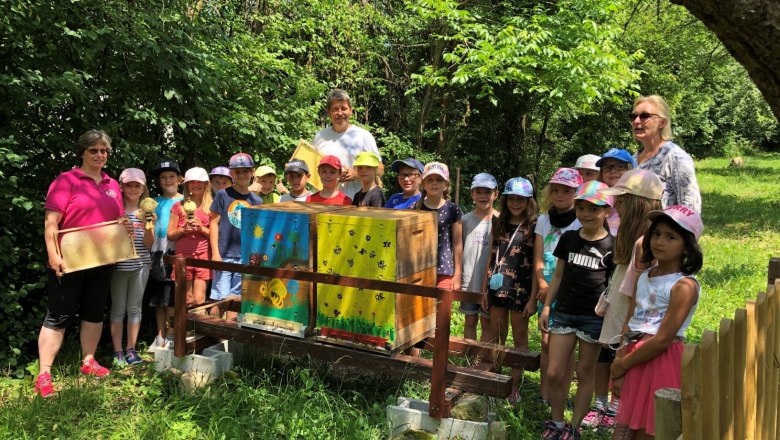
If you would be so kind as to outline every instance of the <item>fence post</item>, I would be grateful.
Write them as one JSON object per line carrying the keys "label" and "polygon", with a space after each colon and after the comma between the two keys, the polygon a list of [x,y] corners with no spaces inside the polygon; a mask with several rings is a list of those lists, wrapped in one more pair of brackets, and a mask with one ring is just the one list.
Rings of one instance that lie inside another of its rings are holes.
{"label": "fence post", "polygon": [[767,435],[776,438],[780,435],[780,423],[778,420],[778,414],[777,407],[780,402],[780,363],[778,363],[780,356],[780,349],[778,345],[780,341],[780,282],[775,285],[769,286],[767,290],[768,305],[769,311],[769,325],[770,329],[768,345],[770,350],[768,354],[767,367],[771,373],[768,388],[770,391],[770,400],[768,403],[768,412],[769,418]]}
{"label": "fence post", "polygon": [[719,417],[720,419],[720,430],[718,438],[722,440],[734,440],[734,342],[733,321],[724,317],[720,324],[718,339],[718,364],[720,399]]}
{"label": "fence post", "polygon": [[447,372],[450,329],[450,324],[452,305],[452,294],[451,290],[443,291],[440,290],[437,307],[436,325],[435,334],[435,344],[431,377],[431,388],[429,400],[429,415],[434,418],[439,419],[449,416],[449,406],[446,399],[446,378]]}
{"label": "fence post", "polygon": [[768,430],[766,429],[767,407],[770,390],[767,389],[768,381],[768,369],[766,364],[767,360],[766,354],[768,349],[767,341],[768,323],[768,311],[767,298],[765,293],[759,293],[755,304],[756,308],[756,365],[757,369],[756,374],[756,385],[757,389],[756,400],[756,440],[775,440],[768,436]]}
{"label": "fence post", "polygon": [[683,437],[686,440],[703,440],[702,431],[702,418],[700,402],[701,396],[701,354],[699,345],[693,344],[686,344],[684,349],[682,361],[682,374],[681,397]]}
{"label": "fence post", "polygon": [[768,273],[767,285],[771,286],[775,285],[775,281],[780,277],[780,257],[775,257],[770,259],[768,266],[768,270],[767,275]]}
{"label": "fence post", "polygon": [[745,375],[747,352],[747,313],[746,309],[737,309],[735,312],[734,325],[734,356],[735,354],[734,374],[734,440],[740,440],[745,439],[745,384],[744,379]]}
{"label": "fence post", "polygon": [[174,263],[175,282],[174,313],[174,355],[177,357],[183,357],[186,353],[186,326],[187,314],[186,293],[187,289],[186,284],[186,259],[181,256],[177,256]]}
{"label": "fence post", "polygon": [[663,388],[656,391],[654,400],[655,412],[655,440],[676,440],[682,433],[681,393],[680,389]]}
{"label": "fence post", "polygon": [[746,323],[746,359],[744,380],[746,385],[744,402],[745,414],[745,439],[756,439],[756,396],[757,392],[756,385],[756,375],[757,371],[756,360],[757,327],[756,320],[756,307],[755,300],[747,300],[746,305],[747,316]]}
{"label": "fence post", "polygon": [[703,430],[703,438],[708,439],[714,439],[718,438],[720,429],[719,424],[719,402],[720,398],[718,377],[719,373],[718,368],[718,348],[717,334],[711,330],[705,330],[702,335],[701,344],[701,359],[703,368],[701,370],[702,391],[701,396],[701,403]]}

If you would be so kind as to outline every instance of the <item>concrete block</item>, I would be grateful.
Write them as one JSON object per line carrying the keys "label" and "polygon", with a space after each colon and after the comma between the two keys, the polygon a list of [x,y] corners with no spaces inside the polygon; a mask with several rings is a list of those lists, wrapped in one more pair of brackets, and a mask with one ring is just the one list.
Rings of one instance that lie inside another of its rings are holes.
{"label": "concrete block", "polygon": [[215,358],[219,366],[219,375],[221,375],[233,368],[233,353],[229,352],[227,341],[222,342],[203,350],[202,354],[205,356]]}
{"label": "concrete block", "polygon": [[227,371],[233,368],[233,354],[227,351],[228,344],[224,343],[220,343],[206,349],[202,355],[193,354],[179,358],[174,355],[173,343],[157,348],[153,351],[155,358],[155,371],[161,372],[171,368],[175,368],[184,372],[195,372],[206,373],[215,377],[219,377]]}
{"label": "concrete block", "polygon": [[438,440],[460,439],[467,440],[486,440],[488,436],[489,420],[478,422],[449,418],[438,420],[428,416],[428,402],[402,397],[397,400],[397,405],[388,406],[387,412],[391,427],[391,439],[410,429],[422,430],[436,434]]}

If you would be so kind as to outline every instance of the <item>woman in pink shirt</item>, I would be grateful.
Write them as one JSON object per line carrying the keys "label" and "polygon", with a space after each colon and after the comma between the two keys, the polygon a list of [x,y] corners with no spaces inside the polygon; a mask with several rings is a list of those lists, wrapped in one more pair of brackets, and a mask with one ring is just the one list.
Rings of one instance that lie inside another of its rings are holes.
{"label": "woman in pink shirt", "polygon": [[48,310],[39,335],[39,374],[35,383],[35,392],[45,398],[54,392],[50,373],[51,367],[63,341],[65,329],[80,320],[80,340],[83,359],[81,373],[88,376],[101,377],[108,375],[110,371],[95,360],[94,355],[101,334],[104,310],[114,267],[110,265],[66,273],[63,261],[57,250],[58,232],[62,229],[85,226],[118,219],[124,215],[122,198],[118,182],[102,171],[111,151],[111,139],[105,131],[90,130],[79,137],[75,152],[81,160],[81,165],[59,175],[49,187],[45,204],[45,240],[48,257],[47,282]]}

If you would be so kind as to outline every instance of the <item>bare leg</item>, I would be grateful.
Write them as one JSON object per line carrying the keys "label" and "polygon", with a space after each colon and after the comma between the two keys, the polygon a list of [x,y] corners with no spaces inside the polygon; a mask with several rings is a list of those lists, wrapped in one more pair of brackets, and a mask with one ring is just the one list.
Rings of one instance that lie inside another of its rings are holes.
{"label": "bare leg", "polygon": [[81,321],[80,339],[83,359],[85,362],[93,359],[101,335],[102,327],[102,322],[95,323],[83,321]]}
{"label": "bare leg", "polygon": [[[110,322],[110,329],[113,347],[113,351],[116,352],[122,351],[123,325],[122,321],[116,322]],[[129,340],[129,333],[128,338]]]}
{"label": "bare leg", "polygon": [[155,310],[155,316],[157,328],[157,335],[164,338],[166,334],[167,320],[166,307],[157,307]]}
{"label": "bare leg", "polygon": [[127,322],[127,342],[126,349],[135,349],[136,344],[138,335],[140,330],[141,324],[140,322],[135,323]]}
{"label": "bare leg", "polygon": [[[514,346],[515,348],[528,349],[528,318],[524,318],[521,312],[511,311],[510,314]],[[516,368],[512,370],[513,385],[513,389],[516,390],[519,388],[520,379],[523,373],[522,369]]]}
{"label": "bare leg", "polygon": [[205,280],[195,279],[193,285],[193,305],[198,306],[204,304],[206,300],[206,293],[207,281]]}
{"label": "bare leg", "polygon": [[600,344],[588,343],[578,339],[579,347],[579,357],[577,365],[577,369],[578,385],[575,397],[572,419],[572,426],[579,427],[590,406],[595,382],[595,371],[599,352],[601,348]]}
{"label": "bare leg", "polygon": [[565,404],[569,390],[567,387],[568,369],[568,361],[574,349],[577,337],[574,333],[568,334],[549,334],[549,355],[547,371],[548,371],[548,394],[551,405],[553,421],[560,422],[564,420],[564,414]]}
{"label": "bare leg", "polygon": [[550,398],[547,374],[549,363],[549,332],[542,332],[541,337],[540,369],[540,394],[542,398],[549,401]]}
{"label": "bare leg", "polygon": [[464,328],[464,339],[477,340],[477,333],[478,313],[473,315],[465,315]]}
{"label": "bare leg", "polygon": [[50,373],[54,360],[63,343],[64,337],[65,329],[52,329],[45,327],[41,327],[38,340],[39,358],[39,374]]}
{"label": "bare leg", "polygon": [[479,320],[482,331],[480,338],[480,342],[491,342],[495,337],[492,330],[491,318],[479,315]]}

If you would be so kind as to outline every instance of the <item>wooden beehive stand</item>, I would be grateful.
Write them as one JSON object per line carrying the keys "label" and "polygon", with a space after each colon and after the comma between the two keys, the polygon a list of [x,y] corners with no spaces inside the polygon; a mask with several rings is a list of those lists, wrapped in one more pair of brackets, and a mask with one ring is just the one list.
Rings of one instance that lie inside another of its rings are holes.
{"label": "wooden beehive stand", "polygon": [[[176,280],[185,280],[185,267],[195,267],[309,282],[392,292],[436,299],[436,323],[435,334],[418,345],[433,352],[433,360],[396,353],[385,355],[311,339],[302,339],[271,332],[242,328],[236,323],[196,313],[216,305],[237,312],[241,309],[240,301],[228,299],[186,309],[186,284],[177,281],[175,293],[175,321],[174,354],[178,357],[200,350],[215,343],[214,339],[225,339],[252,345],[274,354],[304,355],[323,360],[366,369],[373,372],[419,379],[431,379],[429,415],[436,418],[448,417],[452,400],[462,391],[504,398],[511,393],[511,377],[491,372],[493,366],[503,366],[534,371],[539,369],[539,353],[472,341],[450,336],[452,300],[480,303],[480,294],[462,291],[454,291],[410,284],[297,270],[281,269],[167,256],[165,262],[174,265]],[[493,360],[492,365],[484,363],[482,368],[461,367],[449,364],[449,356],[475,356]],[[195,331],[197,337],[187,344],[186,333],[188,329]],[[447,393],[448,386],[457,391]]]}

